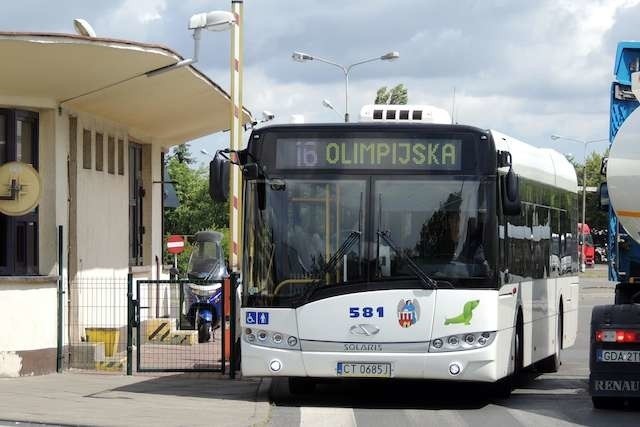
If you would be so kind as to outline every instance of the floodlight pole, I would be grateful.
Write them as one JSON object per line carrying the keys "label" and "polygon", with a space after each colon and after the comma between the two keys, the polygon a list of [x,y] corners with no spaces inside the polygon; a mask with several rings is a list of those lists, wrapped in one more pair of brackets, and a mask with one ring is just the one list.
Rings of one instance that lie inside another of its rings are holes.
{"label": "floodlight pole", "polygon": [[[582,221],[578,238],[582,238],[583,242],[582,246],[584,246],[583,228],[586,220],[586,185],[587,175],[586,171],[587,167],[586,163],[587,161],[587,146],[592,143],[608,141],[608,138],[591,140],[584,140],[576,138],[557,135],[551,135],[551,140],[560,140],[558,139],[566,140],[571,142],[583,144],[584,148],[583,157],[584,155],[583,164],[582,193]],[[586,262],[583,253],[582,247],[579,253],[580,269],[583,273],[586,268]]]}
{"label": "floodlight pole", "polygon": [[363,60],[346,66],[340,64],[327,59],[300,52],[294,52],[292,55],[292,59],[299,62],[302,62],[314,60],[339,68],[343,73],[345,80],[345,108],[344,119],[345,123],[349,123],[349,115],[348,111],[349,105],[348,95],[349,87],[349,74],[354,67],[367,63],[379,60],[387,61],[399,58],[399,52],[393,51],[380,56]]}
{"label": "floodlight pole", "polygon": [[347,66],[342,65],[326,59],[320,57],[314,56],[313,59],[336,67],[340,69],[343,73],[345,82],[345,108],[344,119],[345,123],[349,122],[349,81],[349,75],[352,69],[356,66],[367,63],[382,59],[379,57],[372,58],[354,63]]}
{"label": "floodlight pole", "polygon": [[[242,149],[243,121],[242,86],[243,66],[243,0],[231,0],[231,6],[235,19],[231,32],[231,84],[230,88],[231,106],[230,147],[231,152]],[[240,169],[237,165],[231,165],[230,174],[230,192],[231,196],[230,207],[230,214],[231,254],[230,265],[232,271],[239,271],[241,267],[241,237],[242,225],[240,221],[241,217],[241,199],[242,177]]]}

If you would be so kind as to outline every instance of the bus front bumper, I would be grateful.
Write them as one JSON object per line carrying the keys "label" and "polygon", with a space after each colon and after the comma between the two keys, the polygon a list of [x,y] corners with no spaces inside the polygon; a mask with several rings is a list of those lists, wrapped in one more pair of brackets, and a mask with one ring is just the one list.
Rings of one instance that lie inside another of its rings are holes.
{"label": "bus front bumper", "polygon": [[242,376],[282,376],[328,378],[340,378],[338,363],[360,363],[391,364],[390,378],[447,380],[489,382],[493,382],[508,375],[511,331],[499,331],[494,342],[485,348],[452,352],[433,353],[429,352],[415,353],[403,353],[341,352],[286,350],[253,345],[242,341]]}

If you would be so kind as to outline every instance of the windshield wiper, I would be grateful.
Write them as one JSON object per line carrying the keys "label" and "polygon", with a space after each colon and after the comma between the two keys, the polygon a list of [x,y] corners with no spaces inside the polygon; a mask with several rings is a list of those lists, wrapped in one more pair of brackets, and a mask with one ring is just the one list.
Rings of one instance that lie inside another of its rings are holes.
{"label": "windshield wiper", "polygon": [[360,240],[361,232],[356,230],[352,230],[344,241],[318,274],[318,275],[310,284],[309,291],[304,295],[306,300],[317,288],[323,280],[323,276],[329,273],[342,258],[345,254],[356,242]]}
{"label": "windshield wiper", "polygon": [[390,231],[384,231],[378,230],[377,235],[384,240],[386,244],[394,250],[402,259],[406,261],[410,269],[421,281],[428,289],[438,289],[437,282],[430,277],[408,256],[401,251],[395,244],[391,238]]}

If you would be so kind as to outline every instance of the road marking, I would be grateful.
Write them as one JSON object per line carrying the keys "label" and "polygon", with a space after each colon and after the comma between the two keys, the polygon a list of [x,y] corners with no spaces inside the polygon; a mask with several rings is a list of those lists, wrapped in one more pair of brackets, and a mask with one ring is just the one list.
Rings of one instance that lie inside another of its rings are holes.
{"label": "road marking", "polygon": [[557,427],[563,427],[576,426],[577,424],[565,421],[561,418],[566,418],[566,415],[559,411],[555,416],[549,416],[538,414],[532,411],[528,411],[510,408],[505,407],[506,411],[518,421],[522,426],[529,427],[538,427],[542,426]]}
{"label": "road marking", "polygon": [[300,426],[316,426],[339,427],[356,427],[356,422],[354,412],[352,408],[333,408],[311,407],[300,407]]}

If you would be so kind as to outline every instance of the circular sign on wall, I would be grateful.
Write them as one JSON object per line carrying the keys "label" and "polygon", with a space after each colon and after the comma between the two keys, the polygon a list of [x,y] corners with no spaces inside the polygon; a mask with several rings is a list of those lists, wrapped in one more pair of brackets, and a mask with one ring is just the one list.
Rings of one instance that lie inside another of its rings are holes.
{"label": "circular sign on wall", "polygon": [[13,216],[18,216],[23,215],[31,211],[38,205],[41,194],[42,185],[38,172],[29,164],[14,161],[6,163],[0,166],[0,212],[6,215]]}

